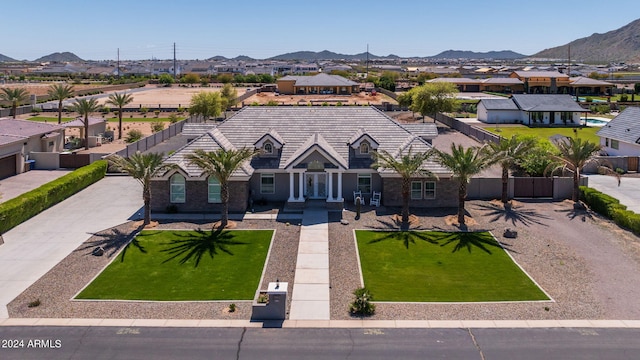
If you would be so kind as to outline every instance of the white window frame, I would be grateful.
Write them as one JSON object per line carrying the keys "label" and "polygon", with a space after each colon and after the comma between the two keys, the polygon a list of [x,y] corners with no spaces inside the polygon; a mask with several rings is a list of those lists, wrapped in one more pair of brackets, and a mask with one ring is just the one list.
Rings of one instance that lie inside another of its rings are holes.
{"label": "white window frame", "polygon": [[[186,203],[186,180],[184,176],[178,173],[175,173],[170,178],[170,203]],[[182,181],[178,181],[179,178]]]}
{"label": "white window frame", "polygon": [[[410,192],[411,200],[421,200],[422,198],[422,189],[423,189],[421,181],[412,181],[411,183],[411,187]],[[414,189],[414,185],[418,185],[419,189]]]}
{"label": "white window frame", "polygon": [[220,182],[215,178],[216,177],[210,176],[207,181],[208,197],[208,203],[221,203],[221,186]]}
{"label": "white window frame", "polygon": [[[275,194],[275,174],[273,173],[262,173],[260,179],[260,193],[263,194]],[[271,186],[271,189],[265,186],[264,180],[266,179],[272,179],[272,184],[268,184],[266,185]]]}
{"label": "white window frame", "polygon": [[269,142],[265,142],[263,146],[263,152],[268,155],[274,154],[273,153],[273,144],[272,144]]}
{"label": "white window frame", "polygon": [[359,147],[359,151],[360,155],[368,155],[370,154],[370,150],[371,148],[369,143],[365,141],[362,141]]}
{"label": "white window frame", "polygon": [[[362,194],[370,194],[372,190],[372,178],[371,173],[366,173],[362,174],[358,174],[357,177],[357,191],[361,191]],[[368,179],[368,185],[361,185],[361,179]],[[367,190],[369,191],[364,191]]]}
{"label": "white window frame", "polygon": [[619,141],[614,139],[611,139],[610,143],[610,147],[613,149],[619,150]]}
{"label": "white window frame", "polygon": [[[434,181],[425,181],[424,186],[424,199],[435,199],[436,197],[436,182]],[[432,189],[429,189],[429,188],[428,184],[432,185]]]}

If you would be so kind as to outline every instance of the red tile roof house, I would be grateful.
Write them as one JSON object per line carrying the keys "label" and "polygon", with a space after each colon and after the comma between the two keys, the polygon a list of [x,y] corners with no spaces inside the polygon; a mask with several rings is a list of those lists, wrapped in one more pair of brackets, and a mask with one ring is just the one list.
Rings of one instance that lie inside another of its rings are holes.
{"label": "red tile roof house", "polygon": [[32,153],[43,152],[58,152],[63,150],[64,142],[64,128],[58,124],[54,124],[7,118],[0,118],[0,179],[15,175],[28,170],[28,166],[25,162],[29,160]]}
{"label": "red tile roof house", "polygon": [[[372,168],[372,153],[383,150],[395,155],[406,154],[411,147],[413,152],[431,150],[430,140],[437,136],[437,130],[434,123],[409,126],[401,125],[375,108],[364,107],[246,107],[232,117],[219,124],[212,124],[208,130],[200,124],[193,124],[201,131],[199,136],[191,135],[193,140],[167,158],[166,162],[177,164],[178,168],[164,173],[152,180],[152,212],[163,212],[172,207],[181,212],[213,213],[220,210],[220,187],[216,180],[207,176],[196,166],[189,163],[186,156],[198,149],[206,150],[252,148],[260,150],[260,154],[248,161],[232,175],[230,186],[230,212],[245,212],[251,201],[285,202],[288,207],[301,208],[311,199],[325,202],[329,209],[342,209],[345,201],[353,202],[354,192],[360,190],[368,205],[373,192],[382,192],[382,206],[402,206],[401,179],[394,171]],[[438,179],[422,177],[412,180],[410,207],[457,207],[457,183],[451,180],[451,174],[436,162],[428,161],[423,166],[438,175]],[[183,133],[191,132],[187,124]]]}

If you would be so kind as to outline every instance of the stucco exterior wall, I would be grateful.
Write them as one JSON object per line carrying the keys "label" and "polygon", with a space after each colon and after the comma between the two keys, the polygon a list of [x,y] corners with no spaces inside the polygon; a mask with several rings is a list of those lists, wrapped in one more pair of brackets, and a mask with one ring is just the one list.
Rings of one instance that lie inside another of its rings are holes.
{"label": "stucco exterior wall", "polygon": [[[436,198],[432,199],[410,200],[409,205],[413,207],[423,207],[427,208],[440,207],[456,207],[458,203],[458,189],[459,187],[457,182],[449,179],[436,180]],[[382,204],[386,206],[402,206],[402,179],[398,177],[394,178],[382,178],[382,185],[383,189],[382,194]],[[417,178],[413,181],[432,181],[424,178],[421,179]]]}
{"label": "stucco exterior wall", "polygon": [[[180,212],[215,213],[221,211],[222,205],[220,204],[208,203],[208,185],[206,180],[187,180],[185,185],[186,187],[186,199],[184,203],[170,203],[169,179],[165,180],[151,180],[151,212],[166,212],[169,206],[175,205],[179,213]],[[232,181],[229,185],[230,198],[229,199],[229,212],[245,212],[248,206],[249,182],[241,181]]]}

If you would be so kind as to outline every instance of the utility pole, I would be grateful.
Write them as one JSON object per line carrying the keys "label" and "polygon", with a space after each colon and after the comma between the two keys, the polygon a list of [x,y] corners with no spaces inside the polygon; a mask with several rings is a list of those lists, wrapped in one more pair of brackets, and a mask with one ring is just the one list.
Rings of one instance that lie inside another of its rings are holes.
{"label": "utility pole", "polygon": [[174,80],[177,80],[176,63],[176,46],[174,41],[173,48],[173,70]]}
{"label": "utility pole", "polygon": [[367,44],[366,59],[366,75],[368,78],[368,70],[369,54],[369,44]]}
{"label": "utility pole", "polygon": [[119,80],[120,76],[120,68],[119,51],[119,47],[117,50],[117,77]]}
{"label": "utility pole", "polygon": [[568,70],[567,74],[570,78],[571,76],[571,57],[570,48],[570,44],[568,44]]}

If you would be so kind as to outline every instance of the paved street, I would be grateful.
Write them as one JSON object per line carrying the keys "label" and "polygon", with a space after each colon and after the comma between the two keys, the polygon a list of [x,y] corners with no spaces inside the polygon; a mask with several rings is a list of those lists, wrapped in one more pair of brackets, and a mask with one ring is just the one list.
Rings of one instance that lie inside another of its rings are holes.
{"label": "paved street", "polygon": [[109,176],[14,228],[3,235],[5,243],[0,246],[0,312],[0,318],[8,317],[6,305],[96,232],[121,224],[140,213],[142,205],[141,186],[135,179],[123,176]]}
{"label": "paved street", "polygon": [[[640,329],[577,328],[499,329],[465,328],[437,329],[386,329],[376,328],[354,329],[309,329],[215,328],[149,328],[127,327],[0,327],[1,348],[0,359],[100,359],[129,358],[175,359],[179,358],[236,359],[429,359],[437,358],[498,360],[527,359],[637,359],[640,352]],[[35,339],[42,348],[33,348]]]}
{"label": "paved street", "polygon": [[640,178],[636,178],[626,177],[622,178],[619,186],[616,178],[611,176],[601,175],[588,175],[589,186],[595,189],[611,196],[619,200],[622,204],[626,205],[628,209],[637,213],[640,213]]}

